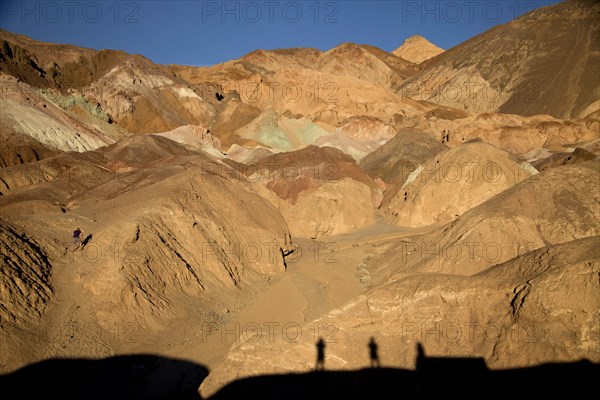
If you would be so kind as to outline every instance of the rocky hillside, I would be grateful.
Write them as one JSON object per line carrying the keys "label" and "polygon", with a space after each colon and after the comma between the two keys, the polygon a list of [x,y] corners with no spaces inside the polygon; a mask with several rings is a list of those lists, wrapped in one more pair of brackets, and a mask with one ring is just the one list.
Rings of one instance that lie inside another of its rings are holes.
{"label": "rocky hillside", "polygon": [[[25,348],[4,361],[11,365],[47,355],[61,346],[75,354],[90,355],[85,342],[69,340],[61,330],[70,319],[82,324],[80,335],[98,335],[106,339],[92,352],[101,356],[111,345],[132,351],[133,342],[124,343],[110,337],[111,326],[133,324],[146,332],[144,343],[151,344],[150,337],[167,328],[172,321],[195,317],[188,322],[192,325],[221,318],[241,300],[240,296],[252,287],[256,288],[284,271],[283,254],[288,252],[291,239],[284,218],[269,202],[256,193],[244,179],[228,176],[229,167],[199,150],[189,150],[168,139],[156,136],[142,136],[128,139],[94,152],[70,153],[45,159],[26,172],[19,166],[5,168],[4,193],[0,198],[2,210],[2,252],[9,271],[2,283],[3,304],[12,304],[1,309],[3,335],[8,346],[20,347],[17,333],[26,321],[31,327],[57,320],[52,329],[38,329],[31,341],[51,341],[45,349],[37,347],[33,355]],[[78,227],[83,231],[83,249],[76,249],[71,242],[71,232]]]}
{"label": "rocky hillside", "polygon": [[582,118],[598,111],[600,60],[600,45],[596,39],[600,34],[599,3],[589,0],[574,0],[532,11],[509,23],[495,27],[447,51],[422,65],[422,71],[402,84],[401,92],[414,99],[426,100],[465,110],[472,113],[492,112],[511,113],[527,116],[545,114],[560,118]]}

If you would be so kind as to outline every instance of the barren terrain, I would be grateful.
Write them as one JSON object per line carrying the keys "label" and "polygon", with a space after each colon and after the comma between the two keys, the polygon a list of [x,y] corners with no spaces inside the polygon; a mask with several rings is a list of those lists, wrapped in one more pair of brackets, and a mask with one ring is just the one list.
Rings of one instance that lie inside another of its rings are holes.
{"label": "barren terrain", "polygon": [[[390,53],[368,44],[344,43],[325,51],[309,48],[256,50],[238,59],[207,67],[159,65],[140,55],[42,42],[0,30],[0,382],[26,398],[52,394],[63,398],[207,398],[335,396],[370,399],[402,381],[408,398],[462,394],[453,379],[479,373],[473,380],[507,394],[508,380],[527,393],[574,393],[592,385],[600,360],[600,83],[599,3],[591,1],[570,1],[535,10],[445,51],[416,34]],[[471,91],[468,97],[447,97],[453,87]],[[74,229],[82,230],[81,242],[73,239]],[[74,378],[61,379],[55,370]]]}

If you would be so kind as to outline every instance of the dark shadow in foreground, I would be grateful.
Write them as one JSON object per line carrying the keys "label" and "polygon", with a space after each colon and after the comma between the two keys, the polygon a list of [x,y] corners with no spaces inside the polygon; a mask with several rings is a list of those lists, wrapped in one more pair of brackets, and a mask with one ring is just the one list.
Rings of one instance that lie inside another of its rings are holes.
{"label": "dark shadow in foreground", "polygon": [[[353,400],[469,398],[554,398],[581,398],[596,389],[596,381],[600,373],[600,365],[587,361],[545,364],[533,367],[503,370],[489,370],[482,358],[427,357],[422,346],[418,344],[417,370],[410,370],[380,367],[349,371],[317,371],[293,374],[267,375],[241,379],[228,384],[208,400],[239,399],[276,399],[297,400],[344,399]],[[27,366],[11,374],[0,376],[0,396],[4,399],[40,399],[45,398],[72,399],[201,400],[197,390],[209,372],[202,366],[190,362],[149,355],[127,355],[98,360],[78,359],[51,359]]]}
{"label": "dark shadow in foreground", "polygon": [[600,372],[600,365],[587,361],[545,364],[533,367],[502,370],[489,370],[483,358],[427,357],[422,346],[418,344],[417,370],[407,370],[391,368],[369,368],[351,371],[317,371],[301,374],[267,375],[241,379],[230,383],[208,399],[213,400],[257,398],[262,400],[281,399],[291,400],[302,399],[318,400],[345,399],[351,400],[412,399],[485,398],[542,398],[546,396],[550,398],[579,398],[596,389],[596,382]]}
{"label": "dark shadow in foreground", "polygon": [[97,360],[87,359],[51,359],[32,364],[10,374],[0,376],[0,396],[4,399],[127,399],[150,399],[199,400],[198,388],[208,374],[208,370],[204,367],[190,362],[151,355],[126,355]]}

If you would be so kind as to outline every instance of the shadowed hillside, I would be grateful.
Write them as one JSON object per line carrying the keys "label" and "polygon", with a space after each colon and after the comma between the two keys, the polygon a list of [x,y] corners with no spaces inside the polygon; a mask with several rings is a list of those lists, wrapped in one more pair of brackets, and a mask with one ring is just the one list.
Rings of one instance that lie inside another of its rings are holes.
{"label": "shadowed hillside", "polygon": [[527,116],[538,114],[546,114],[559,118],[581,118],[598,110],[600,91],[600,43],[597,39],[600,34],[600,4],[592,0],[573,0],[532,11],[509,23],[495,27],[423,63],[421,72],[403,82],[401,91],[411,98],[431,101],[476,113],[487,112],[512,113]]}

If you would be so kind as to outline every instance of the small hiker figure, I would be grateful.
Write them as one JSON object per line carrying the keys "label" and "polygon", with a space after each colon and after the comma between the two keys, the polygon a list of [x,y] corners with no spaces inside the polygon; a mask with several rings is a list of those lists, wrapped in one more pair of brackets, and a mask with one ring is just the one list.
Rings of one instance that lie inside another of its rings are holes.
{"label": "small hiker figure", "polygon": [[77,250],[77,248],[81,247],[82,243],[81,236],[82,236],[82,232],[80,228],[77,228],[73,233],[73,251]]}
{"label": "small hiker figure", "polygon": [[371,368],[377,368],[380,366],[378,354],[378,346],[375,341],[373,337],[371,337],[369,344],[368,343],[370,358],[370,362]]}
{"label": "small hiker figure", "polygon": [[325,354],[324,356],[325,343],[322,338],[319,338],[318,342],[316,343],[317,351],[317,359],[316,363],[315,370],[322,371],[324,370],[324,362]]}

